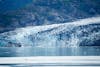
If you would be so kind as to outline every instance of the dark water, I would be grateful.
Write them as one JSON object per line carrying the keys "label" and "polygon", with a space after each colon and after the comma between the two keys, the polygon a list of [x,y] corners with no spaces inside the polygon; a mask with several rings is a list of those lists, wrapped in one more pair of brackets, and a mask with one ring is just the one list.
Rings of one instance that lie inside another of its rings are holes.
{"label": "dark water", "polygon": [[[81,46],[79,47],[66,47],[68,48],[54,47],[45,48],[35,47],[0,47],[0,57],[13,57],[18,56],[16,57],[21,56],[100,56],[100,47],[98,46]],[[100,66],[96,65],[96,66],[95,65],[93,66],[94,65],[88,66],[90,65],[85,66],[87,65],[83,66],[85,65],[73,66],[75,65],[69,66],[63,65],[59,66],[55,65],[54,66],[50,65],[50,66],[48,64],[46,65],[40,65],[34,64],[36,65],[32,64],[13,64],[7,65],[9,64],[3,64],[5,65],[0,65],[0,67],[95,67],[100,67]]]}
{"label": "dark water", "polygon": [[39,66],[27,65],[4,65],[0,67],[100,67],[100,66]]}
{"label": "dark water", "polygon": [[98,46],[83,46],[79,47],[69,47],[65,48],[57,47],[52,47],[48,48],[47,46],[47,48],[35,47],[0,47],[0,57],[17,57],[22,56],[20,57],[26,56],[24,57],[29,56],[100,56],[100,47]]}
{"label": "dark water", "polygon": [[100,66],[37,66],[25,65],[27,66],[23,65],[4,65],[0,67],[100,67]]}

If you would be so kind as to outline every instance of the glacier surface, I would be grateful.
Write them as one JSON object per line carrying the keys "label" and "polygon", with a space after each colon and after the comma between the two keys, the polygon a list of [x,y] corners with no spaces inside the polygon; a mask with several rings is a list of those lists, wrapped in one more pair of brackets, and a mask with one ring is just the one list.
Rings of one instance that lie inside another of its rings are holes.
{"label": "glacier surface", "polygon": [[33,47],[31,46],[36,47],[72,47],[85,46],[89,46],[93,45],[94,46],[99,45],[100,47],[99,43],[100,39],[100,17],[94,17],[90,18],[82,19],[72,22],[70,22],[58,24],[45,25],[39,26],[31,26],[20,28],[18,28],[12,31],[6,32],[0,34],[0,46],[5,47],[5,46],[8,47]]}

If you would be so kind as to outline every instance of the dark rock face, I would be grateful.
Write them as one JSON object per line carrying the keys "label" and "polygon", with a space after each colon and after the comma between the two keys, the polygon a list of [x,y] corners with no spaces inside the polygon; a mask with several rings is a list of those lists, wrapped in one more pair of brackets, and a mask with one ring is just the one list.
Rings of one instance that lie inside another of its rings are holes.
{"label": "dark rock face", "polygon": [[0,3],[0,33],[2,33],[6,31],[14,30],[14,29],[23,27],[32,26],[43,25],[59,23],[65,23],[69,21],[74,21],[78,19],[86,18],[90,17],[99,16],[100,14],[100,4],[99,6],[100,0],[32,0],[34,1],[30,0],[24,0],[24,3],[23,0],[13,0],[15,1],[11,0],[12,1],[8,0],[2,0]]}

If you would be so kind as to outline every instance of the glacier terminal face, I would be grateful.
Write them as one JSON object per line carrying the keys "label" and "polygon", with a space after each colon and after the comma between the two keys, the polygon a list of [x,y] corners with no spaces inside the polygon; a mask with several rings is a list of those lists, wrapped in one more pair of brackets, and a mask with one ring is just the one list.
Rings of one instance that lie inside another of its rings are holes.
{"label": "glacier terminal face", "polygon": [[100,38],[100,17],[91,17],[93,18],[82,19],[72,22],[70,22],[58,24],[45,25],[39,26],[31,26],[20,28],[18,28],[12,31],[6,32],[0,34],[0,46],[3,47],[30,47],[28,46],[33,47],[71,47],[86,46],[100,46],[99,44]]}

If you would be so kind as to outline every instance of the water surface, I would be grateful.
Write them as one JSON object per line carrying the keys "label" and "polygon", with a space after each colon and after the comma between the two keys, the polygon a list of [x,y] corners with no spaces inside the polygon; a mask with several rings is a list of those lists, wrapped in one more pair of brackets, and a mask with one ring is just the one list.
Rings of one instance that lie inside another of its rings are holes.
{"label": "water surface", "polygon": [[42,47],[44,48],[40,47],[0,47],[0,57],[20,57],[35,56],[100,56],[100,47],[98,46],[81,46],[79,47],[44,47],[46,48]]}

